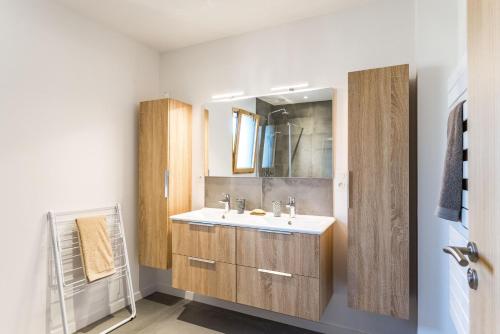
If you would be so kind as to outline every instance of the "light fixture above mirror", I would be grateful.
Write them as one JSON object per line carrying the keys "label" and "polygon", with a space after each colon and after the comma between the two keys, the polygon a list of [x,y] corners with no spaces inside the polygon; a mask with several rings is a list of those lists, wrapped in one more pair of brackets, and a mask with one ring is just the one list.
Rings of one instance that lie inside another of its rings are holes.
{"label": "light fixture above mirror", "polygon": [[307,88],[309,85],[309,83],[305,82],[303,83],[295,84],[286,86],[282,86],[272,87],[270,90],[273,92],[284,91],[288,91],[292,92],[298,89],[300,89]]}
{"label": "light fixture above mirror", "polygon": [[237,92],[233,92],[221,94],[217,94],[212,96],[212,100],[216,100],[231,99],[238,97],[240,97],[244,95],[244,92],[242,91],[235,91]]}

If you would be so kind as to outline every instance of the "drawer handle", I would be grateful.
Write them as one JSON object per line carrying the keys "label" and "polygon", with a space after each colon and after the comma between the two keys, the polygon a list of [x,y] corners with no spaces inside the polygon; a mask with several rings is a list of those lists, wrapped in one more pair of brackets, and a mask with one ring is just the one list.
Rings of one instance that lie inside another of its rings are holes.
{"label": "drawer handle", "polygon": [[288,273],[281,272],[277,271],[268,270],[259,268],[258,271],[258,272],[270,274],[275,275],[288,277],[292,277],[292,274]]}
{"label": "drawer handle", "polygon": [[215,261],[213,260],[209,260],[193,257],[188,257],[188,260],[193,261],[205,263],[211,264],[215,264]]}
{"label": "drawer handle", "polygon": [[210,227],[214,227],[215,225],[210,223],[198,222],[191,222],[187,223],[190,225],[201,226]]}
{"label": "drawer handle", "polygon": [[267,233],[280,234],[286,235],[290,235],[293,233],[289,232],[283,231],[270,230],[262,229],[258,229],[259,232]]}

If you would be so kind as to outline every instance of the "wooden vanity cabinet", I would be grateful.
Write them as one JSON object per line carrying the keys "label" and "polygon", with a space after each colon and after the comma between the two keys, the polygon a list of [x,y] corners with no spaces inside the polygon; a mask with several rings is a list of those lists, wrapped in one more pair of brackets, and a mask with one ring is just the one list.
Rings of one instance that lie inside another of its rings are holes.
{"label": "wooden vanity cabinet", "polygon": [[306,319],[318,321],[322,312],[319,306],[319,302],[318,298],[320,294],[319,287],[319,279],[305,276],[295,275],[285,276],[261,272],[256,268],[241,266],[237,266],[237,302],[243,304],[252,306]]}
{"label": "wooden vanity cabinet", "polygon": [[139,262],[142,265],[166,270],[172,266],[171,222],[169,216],[191,210],[191,117],[192,110],[191,105],[171,99],[158,100],[141,102],[139,116],[139,209],[138,218]]}
{"label": "wooden vanity cabinet", "polygon": [[333,292],[333,224],[322,235],[271,231],[200,223],[172,222],[172,248],[173,254],[172,283],[173,287],[289,315],[311,320],[318,321],[327,305]]}
{"label": "wooden vanity cabinet", "polygon": [[330,226],[322,235],[281,232],[244,228],[237,228],[237,302],[243,304],[265,309],[318,322],[333,292],[333,226]]}
{"label": "wooden vanity cabinet", "polygon": [[235,227],[193,222],[174,222],[172,224],[172,248],[173,256],[172,279],[172,286],[179,289],[186,290],[213,297],[234,302],[236,301],[236,267],[235,263],[236,231]]}
{"label": "wooden vanity cabinet", "polygon": [[262,230],[251,228],[237,228],[237,264],[244,266],[258,268],[265,268],[270,270],[300,275],[319,278],[320,272],[319,258],[320,252],[320,235],[297,233],[281,232]]}
{"label": "wooden vanity cabinet", "polygon": [[208,260],[195,257],[181,255],[173,253],[172,287],[180,289],[186,290],[212,297],[234,302],[236,301],[236,265],[212,260]]}
{"label": "wooden vanity cabinet", "polygon": [[236,264],[236,254],[235,250],[236,244],[236,227],[199,223],[174,222],[172,224],[172,253],[222,262]]}

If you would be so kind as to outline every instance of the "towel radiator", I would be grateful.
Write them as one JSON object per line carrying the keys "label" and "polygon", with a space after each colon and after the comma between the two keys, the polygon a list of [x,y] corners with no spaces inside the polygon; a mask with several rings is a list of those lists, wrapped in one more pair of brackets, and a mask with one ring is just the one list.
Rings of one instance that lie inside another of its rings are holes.
{"label": "towel radiator", "polygon": [[[66,299],[81,293],[91,286],[113,281],[120,279],[125,279],[131,315],[101,332],[101,334],[108,333],[112,331],[135,318],[136,314],[136,309],[127,250],[120,205],[116,205],[108,207],[86,210],[62,212],[48,211],[48,221],[50,225],[53,253],[60,305],[63,330],[65,334],[70,334],[66,306]],[[89,283],[84,274],[81,258],[79,240],[76,227],[76,218],[102,215],[106,217],[109,235],[112,246],[114,261],[116,272],[108,277]]]}
{"label": "towel radiator", "polygon": [[[459,223],[453,222],[449,222],[449,245],[465,247],[467,245],[469,237],[469,197],[468,186],[469,182],[468,163],[468,155],[469,143],[468,136],[469,132],[468,125],[468,84],[467,57],[463,56],[457,67],[448,80],[448,110],[452,110],[457,104],[465,100],[463,108],[463,170],[462,193],[462,201],[461,220]],[[469,300],[470,290],[467,280],[467,268],[458,265],[454,259],[450,256],[449,261],[449,301],[449,313],[456,330],[460,334],[469,334]]]}

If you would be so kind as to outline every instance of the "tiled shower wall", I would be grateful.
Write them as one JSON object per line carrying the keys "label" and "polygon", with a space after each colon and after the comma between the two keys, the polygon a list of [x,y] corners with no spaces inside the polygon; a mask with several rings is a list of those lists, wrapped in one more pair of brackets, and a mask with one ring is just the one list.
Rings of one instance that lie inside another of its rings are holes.
{"label": "tiled shower wall", "polygon": [[[286,109],[289,113],[286,117],[278,113],[271,115],[270,124],[276,125],[276,149],[273,168],[259,170],[259,175],[271,175],[275,177],[288,176],[288,122],[295,124],[291,131],[293,150],[292,176],[322,178],[332,178],[332,172],[332,104],[332,100],[280,105],[274,106],[257,98],[256,103],[256,111],[261,117],[261,126],[268,126],[269,113],[273,110]],[[259,156],[261,162],[264,143],[262,139]]]}
{"label": "tiled shower wall", "polygon": [[333,216],[333,180],[330,178],[272,178],[240,177],[205,177],[205,207],[223,208],[219,202],[222,198],[222,193],[229,193],[232,199],[242,198],[246,199],[246,209],[251,210],[257,208],[261,208],[267,211],[272,211],[272,201],[279,200],[285,204],[289,195],[296,198],[296,202],[297,214],[304,214],[328,216]]}
{"label": "tiled shower wall", "polygon": [[275,167],[276,176],[283,176],[288,175],[288,126],[285,124],[289,121],[304,130],[301,136],[298,127],[292,127],[292,141],[294,149],[297,144],[298,149],[294,154],[294,159],[292,165],[292,176],[295,175],[305,177],[332,177],[332,101],[320,101],[310,103],[301,103],[289,105],[275,106],[275,108],[284,108],[290,112],[289,116],[285,119],[278,122],[277,131],[281,133],[277,138],[276,148]]}

